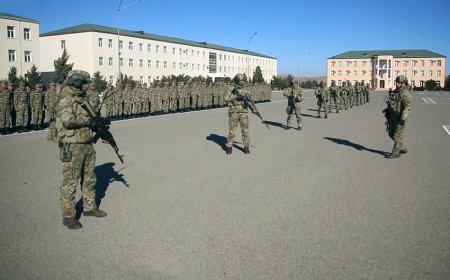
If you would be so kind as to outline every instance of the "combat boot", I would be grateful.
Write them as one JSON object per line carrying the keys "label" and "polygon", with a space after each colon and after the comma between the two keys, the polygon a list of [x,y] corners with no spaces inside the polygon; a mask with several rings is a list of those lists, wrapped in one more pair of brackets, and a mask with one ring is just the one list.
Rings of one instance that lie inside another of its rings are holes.
{"label": "combat boot", "polygon": [[303,128],[301,126],[298,126],[297,130],[299,131]]}
{"label": "combat boot", "polygon": [[232,147],[227,147],[226,150],[226,154],[231,154],[232,152]]}
{"label": "combat boot", "polygon": [[1,131],[1,135],[5,135],[6,133],[6,132],[5,128],[1,128],[0,131]]}
{"label": "combat boot", "polygon": [[82,226],[82,224],[74,217],[70,218],[64,218],[63,221],[63,225],[69,228],[70,229],[80,229]]}
{"label": "combat boot", "polygon": [[324,118],[327,119],[327,115],[326,114]]}
{"label": "combat boot", "polygon": [[107,213],[97,208],[93,208],[95,209],[88,211],[84,211],[83,214],[85,216],[91,216],[95,217],[100,218],[107,216]]}
{"label": "combat boot", "polygon": [[250,154],[250,152],[249,147],[244,147],[244,153],[246,154]]}
{"label": "combat boot", "polygon": [[400,150],[400,154],[406,154],[408,152],[406,148]]}
{"label": "combat boot", "polygon": [[401,157],[400,156],[400,154],[398,154],[391,152],[393,153],[391,153],[385,157],[388,159],[393,159]]}
{"label": "combat boot", "polygon": [[289,130],[290,128],[289,124],[288,126],[287,124],[284,128],[285,130]]}

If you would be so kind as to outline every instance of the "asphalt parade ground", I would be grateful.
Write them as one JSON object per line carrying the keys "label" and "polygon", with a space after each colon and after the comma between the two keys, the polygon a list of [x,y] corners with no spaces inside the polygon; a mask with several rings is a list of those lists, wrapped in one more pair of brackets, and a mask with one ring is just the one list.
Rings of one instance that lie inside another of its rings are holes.
{"label": "asphalt parade ground", "polygon": [[405,141],[408,153],[397,159],[384,159],[394,145],[385,130],[383,91],[371,92],[370,103],[337,113],[333,110],[327,119],[317,119],[316,102],[312,91],[307,91],[302,106],[303,130],[284,130],[287,103],[280,93],[274,93],[272,102],[257,105],[270,130],[255,115],[250,115],[251,155],[244,154],[239,128],[232,155],[225,155],[225,145],[228,128],[227,108],[159,116],[112,123],[111,129],[125,161],[122,165],[109,145],[98,143],[96,147],[97,201],[108,216],[102,219],[81,216],[81,230],[69,230],[63,226],[59,199],[62,169],[57,145],[46,140],[46,131],[0,136],[1,167],[0,172],[0,279],[308,279],[450,279],[450,92],[413,92],[413,108],[406,125]]}

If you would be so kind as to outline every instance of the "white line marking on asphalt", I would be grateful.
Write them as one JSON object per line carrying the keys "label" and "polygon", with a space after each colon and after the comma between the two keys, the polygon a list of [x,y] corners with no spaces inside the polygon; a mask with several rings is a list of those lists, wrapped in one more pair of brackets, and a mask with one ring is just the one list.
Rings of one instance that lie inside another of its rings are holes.
{"label": "white line marking on asphalt", "polygon": [[449,136],[450,136],[450,125],[443,125],[444,130],[446,131]]}
{"label": "white line marking on asphalt", "polygon": [[423,101],[427,104],[437,104],[435,101],[428,97],[422,97]]}
{"label": "white line marking on asphalt", "polygon": [[424,95],[424,93],[423,92],[419,92],[419,95]]}

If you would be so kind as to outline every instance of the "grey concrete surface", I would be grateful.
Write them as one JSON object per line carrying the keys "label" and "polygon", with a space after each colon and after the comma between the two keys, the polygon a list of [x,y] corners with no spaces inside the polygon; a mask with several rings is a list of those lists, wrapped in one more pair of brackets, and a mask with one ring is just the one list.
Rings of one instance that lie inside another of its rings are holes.
{"label": "grey concrete surface", "polygon": [[[345,111],[329,114],[329,119],[317,119],[315,101],[312,91],[307,91],[303,105],[303,131],[284,130],[286,100],[275,92],[272,103],[257,104],[261,114],[271,125],[270,131],[254,116],[250,116],[251,155],[246,155],[237,147],[230,156],[225,154],[224,147],[228,130],[227,109],[222,109],[161,116],[112,123],[112,130],[126,163],[120,163],[109,145],[97,143],[97,193],[101,199],[100,208],[108,212],[107,218],[80,217],[83,229],[72,231],[63,227],[59,198],[59,189],[62,177],[58,146],[46,140],[46,132],[31,133],[0,137],[1,170],[0,207],[0,279],[450,279],[450,136],[442,126],[450,124],[450,92],[413,92],[413,110],[407,125],[406,143],[409,152],[398,159],[388,160],[383,156],[392,150],[393,143],[387,136],[381,111],[385,106],[383,96],[386,92],[371,92],[371,103]],[[241,135],[238,131],[236,146],[242,147]]]}

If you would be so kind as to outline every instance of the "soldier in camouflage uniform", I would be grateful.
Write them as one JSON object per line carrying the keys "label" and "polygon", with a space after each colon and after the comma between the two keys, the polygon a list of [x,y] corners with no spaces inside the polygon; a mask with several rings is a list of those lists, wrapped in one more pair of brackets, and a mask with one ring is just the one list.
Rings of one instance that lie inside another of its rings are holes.
{"label": "soldier in camouflage uniform", "polygon": [[365,89],[365,96],[366,100],[364,101],[369,102],[370,100],[369,94],[370,92],[370,87],[369,83],[366,83],[366,85],[364,89]]}
{"label": "soldier in camouflage uniform", "polygon": [[226,149],[226,154],[231,154],[237,127],[239,123],[241,128],[242,138],[244,146],[244,154],[250,154],[249,146],[250,148],[249,127],[248,108],[244,106],[244,102],[241,96],[246,96],[250,98],[250,94],[242,89],[244,85],[243,75],[238,79],[240,79],[239,83],[236,88],[227,93],[225,97],[225,101],[229,107],[229,133],[227,138]]}
{"label": "soldier in camouflage uniform", "polygon": [[4,135],[9,133],[10,122],[11,104],[11,93],[5,81],[0,81],[0,132],[3,136]]}
{"label": "soldier in camouflage uniform", "polygon": [[25,83],[20,81],[18,89],[14,92],[14,108],[16,112],[16,124],[17,132],[21,133],[22,132],[26,132],[28,131],[27,126],[29,119],[28,111],[30,102],[29,101],[29,95],[27,91],[26,92]]}
{"label": "soldier in camouflage uniform", "polygon": [[114,93],[114,89],[112,85],[113,84],[108,83],[105,90],[103,94],[103,101],[105,105],[106,115],[106,116],[109,120],[113,119],[114,109],[114,97],[115,99]]}
{"label": "soldier in camouflage uniform", "polygon": [[347,100],[348,90],[346,84],[346,82],[344,81],[339,91],[339,96],[340,94],[339,100],[340,98],[339,105],[339,109],[343,109],[347,110]]}
{"label": "soldier in camouflage uniform", "polygon": [[121,83],[117,83],[115,88],[114,105],[114,118],[117,119],[122,119],[123,117],[123,106],[124,108],[123,101],[124,103],[123,96],[123,87]]}
{"label": "soldier in camouflage uniform", "polygon": [[288,103],[286,111],[287,115],[287,123],[285,128],[286,130],[290,129],[290,124],[292,117],[294,113],[297,119],[298,129],[299,132],[301,130],[302,126],[301,111],[300,102],[304,99],[302,91],[303,89],[296,84],[298,83],[290,82],[290,87],[286,88],[282,94],[288,98]]}
{"label": "soldier in camouflage uniform", "polygon": [[329,93],[324,81],[321,81],[318,88],[317,86],[315,90],[315,95],[317,99],[318,113],[318,118],[321,118],[321,112],[323,109],[324,113],[326,119],[327,118],[328,110],[328,105],[327,107],[328,101],[328,97]]}
{"label": "soldier in camouflage uniform", "polygon": [[53,125],[54,123],[55,116],[53,111],[54,105],[57,101],[57,87],[56,83],[52,82],[50,84],[50,88],[45,92],[44,97],[44,104],[46,112],[45,111],[46,120],[49,124],[50,125],[53,121]]}
{"label": "soldier in camouflage uniform", "polygon": [[30,102],[32,109],[32,124],[35,130],[41,130],[43,112],[44,108],[44,99],[43,84],[39,83],[35,85],[35,89],[36,90],[31,93],[31,98]]}
{"label": "soldier in camouflage uniform", "polygon": [[92,144],[93,135],[92,130],[95,130],[98,125],[79,104],[88,100],[86,94],[83,90],[83,84],[85,84],[90,80],[87,72],[79,70],[72,70],[68,75],[65,85],[61,86],[59,99],[55,107],[56,115],[56,126],[58,133],[58,142],[60,146],[60,158],[63,164],[63,182],[61,186],[61,201],[63,216],[63,224],[70,229],[78,229],[82,227],[81,223],[76,219],[75,202],[75,194],[77,185],[80,180],[82,195],[84,216],[105,217],[107,213],[97,208],[95,202],[95,189],[96,177],[94,171],[96,154]]}
{"label": "soldier in camouflage uniform", "polygon": [[402,154],[407,153],[407,150],[403,143],[403,138],[407,119],[411,110],[412,98],[407,78],[403,75],[401,75],[396,78],[396,89],[390,93],[390,98],[388,102],[388,106],[384,112],[388,114],[388,134],[390,138],[394,140],[394,146],[391,153],[386,157],[391,159],[394,158],[398,158]]}
{"label": "soldier in camouflage uniform", "polygon": [[87,97],[95,112],[97,112],[99,108],[100,104],[99,93],[97,89],[96,88],[95,84],[91,83],[88,83],[84,85],[84,90],[86,93]]}
{"label": "soldier in camouflage uniform", "polygon": [[123,96],[124,108],[123,110],[124,118],[130,118],[132,115],[133,97],[133,92],[132,85],[130,84],[126,84],[125,90],[123,92]]}
{"label": "soldier in camouflage uniform", "polygon": [[352,108],[354,104],[354,89],[350,81],[348,79],[347,81],[347,99],[349,107]]}
{"label": "soldier in camouflage uniform", "polygon": [[339,87],[337,86],[336,85],[335,81],[332,81],[331,85],[328,89],[328,90],[330,94],[330,101],[328,107],[328,112],[331,113],[332,102],[333,103],[335,104],[336,112],[337,113],[339,113],[338,101],[339,97]]}

